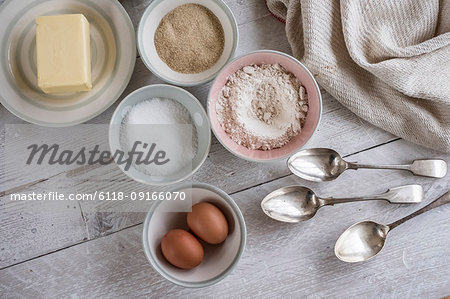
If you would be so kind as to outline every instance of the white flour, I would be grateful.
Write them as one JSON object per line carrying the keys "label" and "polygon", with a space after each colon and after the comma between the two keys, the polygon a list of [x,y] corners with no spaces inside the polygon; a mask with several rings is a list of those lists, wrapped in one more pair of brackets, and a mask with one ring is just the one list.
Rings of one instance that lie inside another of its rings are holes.
{"label": "white flour", "polygon": [[270,150],[281,147],[287,143],[300,132],[308,110],[307,94],[305,89],[297,78],[278,64],[263,64],[261,65],[246,66],[229,77],[227,82],[220,92],[216,108],[218,119],[225,132],[236,142],[250,149]]}

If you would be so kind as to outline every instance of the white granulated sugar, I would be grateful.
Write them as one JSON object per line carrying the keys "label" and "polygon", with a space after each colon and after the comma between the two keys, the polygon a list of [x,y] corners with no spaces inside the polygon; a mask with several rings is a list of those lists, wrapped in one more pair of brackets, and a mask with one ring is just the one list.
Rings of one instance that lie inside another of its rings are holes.
{"label": "white granulated sugar", "polygon": [[[189,112],[183,105],[171,99],[157,98],[153,98],[148,100],[141,102],[132,107],[122,122],[121,131],[121,139],[122,147],[127,151],[131,150],[136,140],[149,144],[156,143],[156,148],[153,154],[160,150],[164,150],[170,162],[162,165],[148,164],[133,165],[137,170],[146,174],[157,176],[168,176],[176,173],[190,164],[195,156],[197,151],[197,133]],[[138,150],[147,153],[149,148],[144,149],[139,145]],[[181,125],[191,125],[189,126],[179,126]]]}
{"label": "white granulated sugar", "polygon": [[308,110],[308,102],[306,90],[295,76],[277,64],[264,64],[258,65],[246,66],[231,75],[221,91],[216,105],[216,109],[219,122],[227,134],[236,142],[250,149],[270,150],[281,147],[286,144],[294,137],[299,134]]}

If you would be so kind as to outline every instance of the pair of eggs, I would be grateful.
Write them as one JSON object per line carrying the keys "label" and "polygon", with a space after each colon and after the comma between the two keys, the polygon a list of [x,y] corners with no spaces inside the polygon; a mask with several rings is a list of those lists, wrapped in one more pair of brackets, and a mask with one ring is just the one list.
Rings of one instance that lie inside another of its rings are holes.
{"label": "pair of eggs", "polygon": [[213,204],[206,202],[202,202],[193,206],[191,212],[187,213],[187,223],[189,228],[193,233],[180,229],[175,229],[170,231],[162,238],[161,245],[161,250],[163,255],[170,264],[182,269],[191,269],[196,267],[202,262],[204,255],[203,247],[199,241],[195,236],[209,244],[220,244],[227,238],[228,232],[228,223],[222,211]]}

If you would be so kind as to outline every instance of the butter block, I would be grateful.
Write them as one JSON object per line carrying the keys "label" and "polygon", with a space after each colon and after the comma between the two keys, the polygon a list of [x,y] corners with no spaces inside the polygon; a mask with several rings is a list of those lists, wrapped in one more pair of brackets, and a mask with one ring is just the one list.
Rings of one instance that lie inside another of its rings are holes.
{"label": "butter block", "polygon": [[90,41],[90,32],[88,20],[81,14],[66,14],[68,15],[45,16],[36,17],[36,41],[38,85],[45,93],[66,93],[73,92],[88,91],[92,89],[91,74]]}

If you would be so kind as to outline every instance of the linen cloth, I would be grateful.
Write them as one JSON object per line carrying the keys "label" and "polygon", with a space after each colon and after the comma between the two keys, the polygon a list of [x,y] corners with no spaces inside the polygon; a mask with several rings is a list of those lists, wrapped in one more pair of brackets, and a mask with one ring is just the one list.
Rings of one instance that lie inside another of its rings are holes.
{"label": "linen cloth", "polygon": [[450,0],[273,0],[267,0],[267,5],[272,14],[286,21],[286,33],[294,55],[311,70],[319,84],[340,102],[360,117],[385,130],[412,142],[443,151],[450,152]]}

